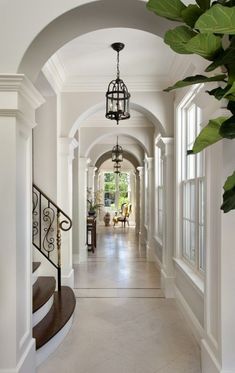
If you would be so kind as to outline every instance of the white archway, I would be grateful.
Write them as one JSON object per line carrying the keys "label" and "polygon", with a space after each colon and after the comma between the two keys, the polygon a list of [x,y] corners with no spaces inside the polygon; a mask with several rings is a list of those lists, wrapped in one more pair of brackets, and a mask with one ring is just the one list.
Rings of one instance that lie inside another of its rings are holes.
{"label": "white archway", "polygon": [[[166,131],[163,125],[159,119],[158,118],[158,107],[156,104],[156,112],[154,112],[146,107],[143,106],[138,103],[130,101],[130,108],[144,115],[153,125],[156,130],[157,130],[164,136]],[[83,122],[96,113],[102,110],[105,112],[105,102],[103,101],[91,107],[80,115],[74,123],[71,128],[69,132],[68,137],[74,137],[75,134],[78,129]],[[121,127],[121,123],[119,127],[120,128]]]}
{"label": "white archway", "polygon": [[[90,1],[75,8],[71,7],[71,9],[66,11],[56,18],[52,17],[49,23],[45,23],[44,27],[39,30],[37,36],[32,39],[26,50],[19,51],[18,56],[18,63],[17,72],[26,74],[34,83],[43,65],[58,49],[71,40],[83,34],[100,29],[122,27],[138,29],[149,32],[162,37],[167,29],[171,27],[172,23],[161,18],[157,19],[155,15],[147,10],[145,1],[137,0],[119,0],[118,2],[114,0],[100,0],[96,1]],[[22,56],[20,61],[20,55]]]}
{"label": "white archway", "polygon": [[97,137],[96,132],[94,135],[92,141],[87,149],[85,154],[84,155],[85,157],[89,157],[89,154],[92,148],[97,144],[101,142],[102,144],[102,140],[105,139],[109,137],[113,137],[114,135],[123,136],[127,137],[127,138],[135,140],[137,143],[143,150],[146,154],[148,156],[150,156],[150,150],[146,141],[141,141],[141,138],[139,134],[135,132],[134,134],[132,133],[133,134],[128,133],[128,128],[124,128],[120,130],[121,129],[114,128],[112,132],[106,133],[104,133]]}

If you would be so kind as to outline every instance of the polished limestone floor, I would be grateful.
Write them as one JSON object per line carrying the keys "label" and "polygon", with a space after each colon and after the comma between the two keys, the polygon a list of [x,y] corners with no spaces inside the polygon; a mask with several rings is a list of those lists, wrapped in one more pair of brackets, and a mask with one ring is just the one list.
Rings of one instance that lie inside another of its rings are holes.
{"label": "polished limestone floor", "polygon": [[144,247],[139,245],[133,227],[125,228],[117,227],[99,228],[97,248],[95,254],[89,253],[88,263],[75,266],[75,293],[77,300],[77,305],[72,329],[63,342],[51,357],[37,370],[40,373],[200,373],[200,351],[174,301],[164,299],[160,287],[160,275],[153,263],[146,260],[146,252]]}

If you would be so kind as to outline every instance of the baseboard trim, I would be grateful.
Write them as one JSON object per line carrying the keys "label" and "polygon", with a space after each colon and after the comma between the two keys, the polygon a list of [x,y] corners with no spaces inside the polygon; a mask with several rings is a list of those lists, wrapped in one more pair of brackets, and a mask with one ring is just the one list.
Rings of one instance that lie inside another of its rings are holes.
{"label": "baseboard trim", "polygon": [[179,289],[175,285],[175,297],[179,306],[179,307],[187,322],[195,338],[199,345],[201,345],[201,341],[204,337],[204,330],[202,326],[194,314],[192,310],[183,296]]}
{"label": "baseboard trim", "polygon": [[162,270],[162,264],[160,260],[156,254],[157,253],[153,252],[154,258],[154,263],[157,269],[160,271]]}
{"label": "baseboard trim", "polygon": [[166,299],[167,298],[170,299],[175,298],[175,277],[173,276],[168,276],[164,270],[165,269],[161,269],[161,286]]}
{"label": "baseboard trim", "polygon": [[74,269],[72,268],[69,273],[70,274],[64,275],[62,273],[61,281],[62,285],[72,287],[70,288],[74,288]]}
{"label": "baseboard trim", "polygon": [[29,343],[20,360],[16,368],[10,369],[0,369],[0,373],[35,373],[36,371],[36,366],[35,355],[36,357],[35,348],[35,340],[32,338]]}
{"label": "baseboard trim", "polygon": [[201,349],[202,369],[202,373],[234,373],[231,371],[227,371],[221,370],[220,364],[218,363],[217,359],[214,354],[210,347],[205,339],[202,339],[201,344]]}

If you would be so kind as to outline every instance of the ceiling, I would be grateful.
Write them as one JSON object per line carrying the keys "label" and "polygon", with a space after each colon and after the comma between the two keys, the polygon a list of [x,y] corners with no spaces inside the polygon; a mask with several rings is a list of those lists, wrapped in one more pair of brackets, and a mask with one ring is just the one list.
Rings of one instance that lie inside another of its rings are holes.
{"label": "ceiling", "polygon": [[74,39],[65,45],[55,53],[47,63],[43,70],[52,63],[64,84],[75,84],[79,82],[85,84],[89,82],[89,88],[98,83],[102,84],[102,88],[106,86],[110,80],[116,76],[116,53],[111,47],[111,43],[119,41],[124,43],[125,47],[120,54],[120,66],[121,76],[129,87],[132,83],[137,83],[137,90],[144,89],[144,83],[151,84],[156,86],[160,84],[160,90],[169,81],[174,68],[175,61],[177,54],[170,49],[163,41],[160,37],[144,31],[126,28],[113,28],[111,29],[104,29],[88,33]]}
{"label": "ceiling", "polygon": [[79,75],[86,76],[102,76],[106,75],[112,77],[116,72],[116,53],[110,46],[113,42],[120,41],[125,43],[125,48],[120,53],[120,62],[121,76],[139,76],[168,75],[172,66],[174,60],[175,54],[168,46],[166,46],[161,38],[143,31],[130,29],[117,28],[111,29],[100,30],[86,34],[73,40],[60,49],[57,53],[60,60],[63,65],[66,77]]}

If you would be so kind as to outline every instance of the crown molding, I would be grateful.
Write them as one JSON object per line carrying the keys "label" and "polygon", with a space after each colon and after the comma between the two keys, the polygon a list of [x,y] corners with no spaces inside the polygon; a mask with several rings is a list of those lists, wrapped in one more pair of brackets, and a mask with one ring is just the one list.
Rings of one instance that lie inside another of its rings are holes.
{"label": "crown molding", "polygon": [[59,54],[54,54],[43,67],[42,70],[43,73],[46,78],[55,92],[55,93],[59,94],[58,93],[62,92],[63,87],[64,83],[66,80],[66,74],[65,69],[58,55]]}
{"label": "crown molding", "polygon": [[[8,92],[9,94],[15,92],[21,95],[30,105],[33,109],[36,109],[44,103],[45,101],[43,97],[27,77],[23,74],[1,74],[0,77],[0,92]],[[15,109],[15,107],[12,108]]]}
{"label": "crown molding", "polygon": [[[57,52],[49,60],[44,66],[42,70],[46,78],[56,93],[81,92],[106,92],[109,83],[114,77],[109,76],[105,75],[101,76],[90,76],[68,75],[64,66]],[[169,75],[159,76],[143,76],[140,75],[136,76],[121,76],[127,86],[130,92],[154,92],[161,91],[165,88],[170,84]]]}
{"label": "crown molding", "polygon": [[[94,77],[96,76],[71,76],[66,79],[64,83],[62,88],[62,92],[106,92],[108,85],[112,78],[112,77],[103,75],[103,76]],[[129,92],[154,92],[161,91],[168,86],[169,82],[169,76],[121,76],[128,88]]]}

